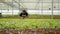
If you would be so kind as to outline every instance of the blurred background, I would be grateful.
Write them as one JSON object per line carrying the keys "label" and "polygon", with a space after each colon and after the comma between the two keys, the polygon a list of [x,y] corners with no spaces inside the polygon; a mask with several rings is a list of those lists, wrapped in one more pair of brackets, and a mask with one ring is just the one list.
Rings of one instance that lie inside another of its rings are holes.
{"label": "blurred background", "polygon": [[60,19],[60,0],[0,0],[0,15],[2,15],[2,17],[14,17],[18,18],[20,13],[23,12],[21,11],[25,9],[28,13],[29,15],[29,18],[38,18],[38,19],[42,18],[46,19],[44,18],[56,19],[54,18],[59,19]]}

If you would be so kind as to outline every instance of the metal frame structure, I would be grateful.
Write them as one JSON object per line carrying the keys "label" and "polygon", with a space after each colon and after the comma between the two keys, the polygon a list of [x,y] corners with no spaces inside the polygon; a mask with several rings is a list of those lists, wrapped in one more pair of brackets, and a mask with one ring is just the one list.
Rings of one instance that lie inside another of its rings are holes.
{"label": "metal frame structure", "polygon": [[[51,7],[52,12],[51,12],[52,14],[51,14],[51,17],[53,19],[54,16],[54,8],[53,7],[54,7],[54,4],[53,3],[54,3],[54,0],[52,0],[52,2],[43,2],[44,0],[42,0],[42,2],[40,2],[41,0],[38,0],[38,2],[20,2],[21,0],[18,0],[19,2],[16,1],[14,0],[12,0],[12,3],[9,3],[9,2],[4,2],[4,0],[0,0],[2,3],[6,4],[7,6],[10,6],[12,8],[12,15],[13,15],[13,11],[14,9],[13,8],[15,7],[18,8],[19,11],[22,9],[20,7],[22,7],[24,10],[25,8],[29,9],[30,11],[31,9],[30,9],[24,6],[23,3],[36,3],[36,6],[35,9],[32,9],[32,10],[41,10],[41,13],[43,13],[43,10],[45,10],[45,9],[43,9],[44,7],[43,7],[43,3],[51,3],[51,5],[52,7]],[[60,5],[60,3],[59,0],[58,0],[58,2],[55,2],[58,3],[58,10],[60,10],[59,5]],[[42,7],[41,9],[39,9],[39,3],[41,3]],[[17,3],[19,7],[18,7],[14,4],[13,3]],[[36,9],[37,7],[38,9]],[[1,10],[3,10],[2,8]],[[20,3],[22,3],[20,4]],[[22,4],[22,5],[21,4]],[[48,10],[48,9],[47,9]],[[1,12],[2,12],[2,11]]]}

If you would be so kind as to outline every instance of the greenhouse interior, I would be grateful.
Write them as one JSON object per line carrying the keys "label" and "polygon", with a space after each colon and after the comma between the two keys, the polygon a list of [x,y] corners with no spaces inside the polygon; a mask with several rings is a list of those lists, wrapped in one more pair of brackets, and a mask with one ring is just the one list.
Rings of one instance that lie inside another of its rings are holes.
{"label": "greenhouse interior", "polygon": [[60,0],[0,0],[0,34],[60,34],[59,31],[60,33]]}
{"label": "greenhouse interior", "polygon": [[[15,15],[18,16],[20,15],[18,14],[22,12],[22,10],[26,10],[28,13],[30,17],[35,18],[33,17],[37,18],[38,16],[38,19],[43,17],[43,18],[47,17],[45,18],[52,18],[50,19],[57,18],[59,19],[60,17],[60,0],[36,0],[38,1],[34,0],[0,0],[0,14],[1,12],[2,16],[7,17],[9,17],[7,15],[11,16],[11,17]],[[32,13],[32,17],[31,15]],[[6,16],[4,16],[4,15],[5,15]]]}

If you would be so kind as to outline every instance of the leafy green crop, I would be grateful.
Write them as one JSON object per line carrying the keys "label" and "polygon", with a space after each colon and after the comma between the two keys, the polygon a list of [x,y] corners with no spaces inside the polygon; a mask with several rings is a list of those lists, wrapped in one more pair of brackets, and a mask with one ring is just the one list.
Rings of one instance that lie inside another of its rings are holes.
{"label": "leafy green crop", "polygon": [[33,28],[60,28],[60,19],[0,19],[0,29],[6,29],[4,28],[13,29],[20,29]]}

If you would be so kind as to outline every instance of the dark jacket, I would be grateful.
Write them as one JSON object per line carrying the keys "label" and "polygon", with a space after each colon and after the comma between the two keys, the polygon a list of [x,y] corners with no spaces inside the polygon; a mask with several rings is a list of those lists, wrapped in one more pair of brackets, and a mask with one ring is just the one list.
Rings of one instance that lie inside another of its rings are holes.
{"label": "dark jacket", "polygon": [[28,13],[26,12],[24,13],[20,13],[20,16],[24,15],[28,16]]}

